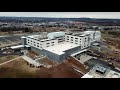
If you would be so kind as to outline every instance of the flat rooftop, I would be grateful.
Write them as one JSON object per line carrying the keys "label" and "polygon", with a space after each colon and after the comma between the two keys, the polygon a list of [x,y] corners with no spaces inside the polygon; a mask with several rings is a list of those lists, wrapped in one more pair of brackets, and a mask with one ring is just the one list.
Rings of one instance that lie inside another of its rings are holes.
{"label": "flat rooftop", "polygon": [[59,55],[64,54],[64,51],[74,48],[80,46],[78,45],[67,42],[62,42],[57,45],[51,46],[52,47],[43,48],[46,50],[54,53]]}

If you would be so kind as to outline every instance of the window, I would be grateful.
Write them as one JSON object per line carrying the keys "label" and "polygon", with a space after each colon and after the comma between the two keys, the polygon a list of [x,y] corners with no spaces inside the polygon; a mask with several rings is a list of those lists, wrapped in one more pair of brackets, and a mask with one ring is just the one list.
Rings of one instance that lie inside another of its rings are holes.
{"label": "window", "polygon": [[30,43],[29,41],[28,43]]}
{"label": "window", "polygon": [[54,44],[50,45],[53,46],[54,46]]}
{"label": "window", "polygon": [[79,38],[74,38],[77,39]]}
{"label": "window", "polygon": [[55,42],[50,42],[53,43]]}
{"label": "window", "polygon": [[48,47],[49,47],[49,45],[45,46]]}
{"label": "window", "polygon": [[37,44],[39,44],[38,42]]}
{"label": "window", "polygon": [[75,40],[75,42],[78,42],[78,40]]}
{"label": "window", "polygon": [[72,36],[71,38],[73,38]]}
{"label": "window", "polygon": [[31,41],[32,43],[32,40]]}
{"label": "window", "polygon": [[38,44],[37,47],[39,47]]}
{"label": "window", "polygon": [[68,38],[67,40],[69,40]]}
{"label": "window", "polygon": [[36,46],[36,44],[33,45]]}
{"label": "window", "polygon": [[73,39],[70,40],[73,41]]}
{"label": "window", "polygon": [[35,43],[35,42],[34,41],[34,43]]}
{"label": "window", "polygon": [[50,43],[45,43],[48,44]]}

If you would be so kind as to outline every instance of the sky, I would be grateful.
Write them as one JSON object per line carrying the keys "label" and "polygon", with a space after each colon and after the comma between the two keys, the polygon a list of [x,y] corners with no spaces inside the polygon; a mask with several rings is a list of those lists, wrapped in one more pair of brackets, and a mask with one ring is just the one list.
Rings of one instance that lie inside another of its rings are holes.
{"label": "sky", "polygon": [[109,18],[120,19],[120,12],[0,12],[0,16],[10,16],[25,17],[54,17],[65,18],[63,17],[68,18],[79,18],[83,17],[92,18]]}

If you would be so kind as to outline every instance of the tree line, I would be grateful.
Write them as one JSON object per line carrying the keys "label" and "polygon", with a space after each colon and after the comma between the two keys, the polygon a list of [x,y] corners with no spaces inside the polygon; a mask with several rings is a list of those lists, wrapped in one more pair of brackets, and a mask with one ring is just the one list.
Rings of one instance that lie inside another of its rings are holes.
{"label": "tree line", "polygon": [[10,33],[14,31],[22,31],[23,33],[26,32],[32,32],[32,29],[29,27],[18,27],[12,26],[14,27],[0,27],[0,31],[2,32],[6,32]]}

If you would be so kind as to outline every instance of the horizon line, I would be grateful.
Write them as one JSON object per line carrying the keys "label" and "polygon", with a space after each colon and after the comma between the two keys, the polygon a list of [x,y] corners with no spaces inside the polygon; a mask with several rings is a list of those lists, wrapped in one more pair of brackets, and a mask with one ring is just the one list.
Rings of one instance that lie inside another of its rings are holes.
{"label": "horizon line", "polygon": [[[120,19],[120,18],[102,18],[98,17],[100,18],[92,17],[46,17],[42,16],[44,17],[38,16],[34,16],[37,18],[89,18],[93,19],[91,18],[96,19]],[[0,16],[1,17],[35,17],[33,16]]]}

